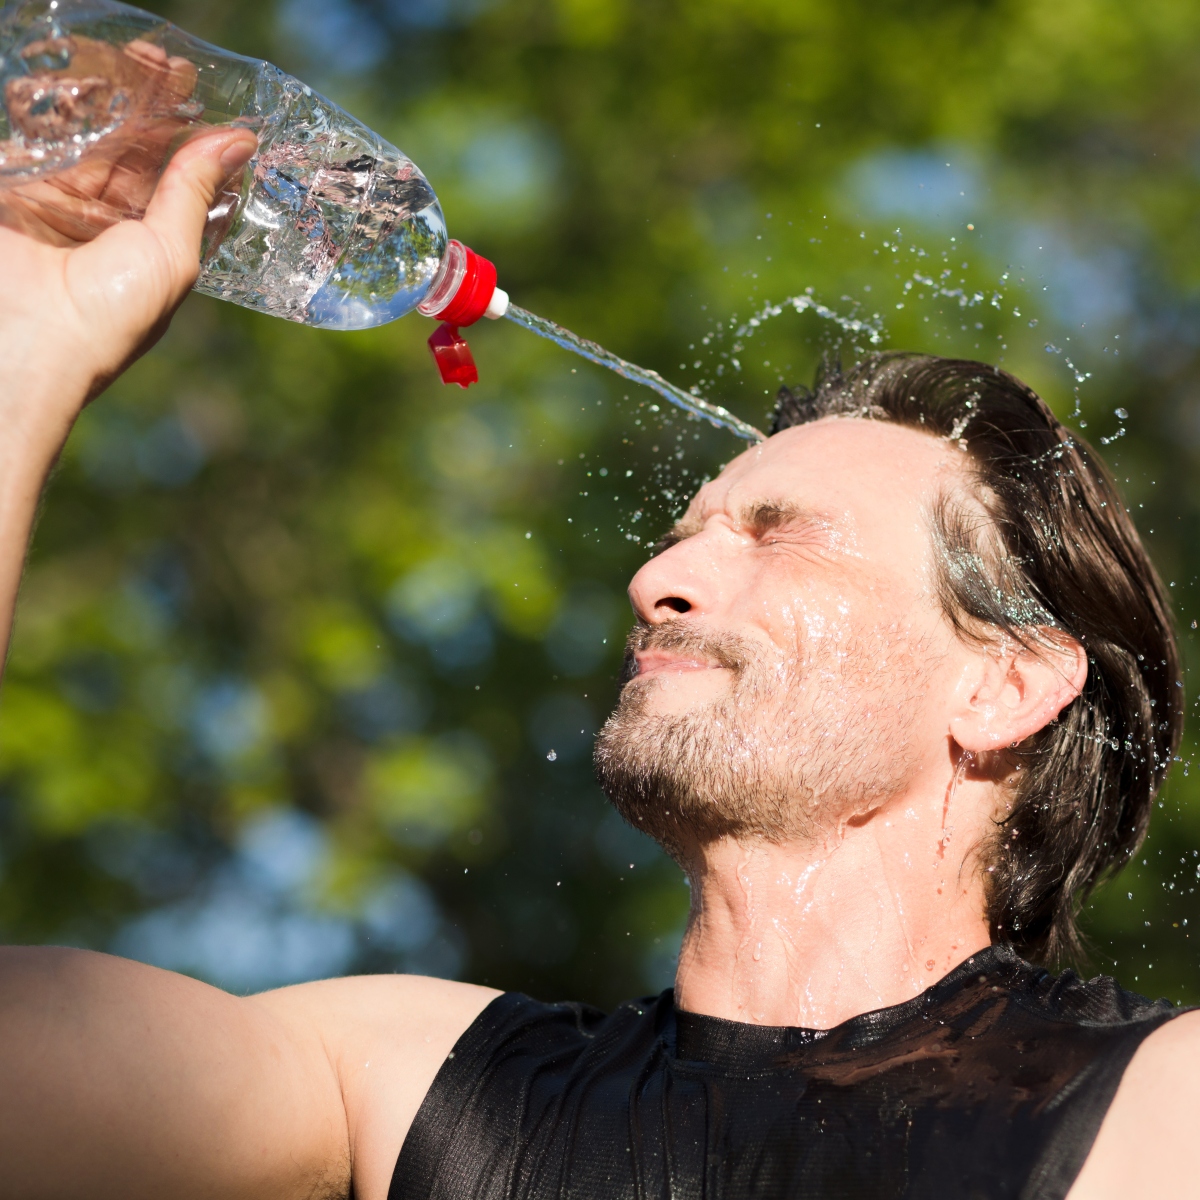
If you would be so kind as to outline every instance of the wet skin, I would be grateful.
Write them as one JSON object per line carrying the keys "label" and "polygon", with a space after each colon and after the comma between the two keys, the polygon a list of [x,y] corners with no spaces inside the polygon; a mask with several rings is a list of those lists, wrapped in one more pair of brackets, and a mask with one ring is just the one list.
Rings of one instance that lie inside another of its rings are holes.
{"label": "wet skin", "polygon": [[[1003,769],[954,775],[964,749],[981,759],[1040,728],[1077,694],[1086,676],[1086,659],[1072,643],[1050,648],[1041,662],[1005,646],[984,653],[953,636],[934,598],[928,508],[935,487],[954,485],[963,464],[956,448],[916,432],[858,421],[829,420],[785,432],[741,456],[696,496],[676,531],[678,542],[640,569],[629,592],[638,618],[649,624],[680,620],[753,640],[780,663],[802,657],[805,634],[868,642],[895,670],[898,650],[924,656],[905,665],[922,677],[923,695],[907,731],[913,756],[909,787],[848,820],[831,820],[818,840],[789,845],[720,843],[696,848],[692,859],[693,912],[681,959],[676,995],[684,1008],[742,1020],[823,1026],[908,997],[988,942],[983,890],[973,850],[1004,806]],[[1200,1104],[1200,1013],[1179,1018],[1150,1037],[1137,1052],[1068,1200],[1200,1195],[1193,1126]],[[711,661],[653,651],[640,656],[633,686],[646,688],[649,712],[674,715],[708,703],[731,687],[730,672]],[[954,796],[953,834],[945,838],[950,791]]]}
{"label": "wet skin", "polygon": [[[767,661],[799,660],[817,636],[886,649],[889,670],[876,670],[879,728],[903,715],[904,747],[879,739],[884,752],[904,753],[904,786],[862,808],[818,813],[816,832],[783,844],[730,842],[697,849],[690,862],[698,904],[679,977],[685,1006],[755,1020],[827,1022],[905,997],[986,940],[979,881],[969,852],[1003,797],[994,771],[969,772],[957,782],[950,821],[945,800],[963,749],[982,756],[1041,727],[1077,691],[1085,665],[1071,644],[1039,660],[1009,648],[969,649],[946,635],[931,596],[923,504],[932,487],[958,470],[954,450],[916,433],[845,420],[792,431],[741,457],[701,493],[682,530],[687,538],[639,571],[630,593],[642,621],[691,620],[753,640]],[[254,997],[234,997],[194,980],[116,958],[67,948],[0,948],[0,1148],[5,1196],[89,1200],[345,1197],[383,1200],[406,1131],[442,1060],[495,992],[450,981],[388,976],[324,981]],[[5,638],[40,488],[80,409],[159,334],[194,279],[205,216],[225,178],[247,160],[254,139],[226,132],[191,143],[167,170],[143,222],[121,222],[77,250],[0,226],[0,637]],[[1200,1026],[1186,1015],[1148,1038],[1128,1071],[1071,1200],[1196,1195],[1199,1158],[1193,1123],[1200,1104]],[[730,673],[707,662],[648,655],[633,687],[651,688],[651,710],[683,712],[728,690]],[[901,683],[915,672],[922,681],[917,703]],[[801,516],[766,520],[763,502]],[[905,711],[887,703],[889,687],[901,689]]]}
{"label": "wet skin", "polygon": [[[636,616],[651,624],[683,619],[714,632],[732,632],[756,641],[775,657],[794,657],[803,634],[820,624],[837,637],[853,624],[894,622],[897,616],[919,608],[921,624],[945,648],[931,587],[928,523],[922,505],[938,482],[954,483],[962,454],[935,440],[881,424],[828,420],[785,431],[739,456],[698,493],[669,537],[675,543],[640,569],[629,588]],[[715,663],[686,661],[653,650],[638,657],[639,674],[655,673],[661,678],[653,700],[653,711],[678,712],[728,686]]]}
{"label": "wet skin", "polygon": [[[730,635],[753,645],[783,689],[794,679],[786,732],[752,741],[746,753],[779,753],[813,757],[838,784],[822,794],[796,796],[803,832],[787,841],[732,837],[692,847],[685,866],[692,881],[693,910],[677,981],[680,1004],[697,1012],[767,1024],[830,1027],[855,1014],[908,999],[989,942],[982,878],[975,856],[1004,800],[998,774],[966,759],[1029,736],[1076,696],[1087,666],[1074,642],[1042,661],[1012,646],[984,650],[957,637],[938,604],[929,513],[939,492],[963,489],[964,454],[954,445],[905,428],[861,420],[832,418],[786,431],[741,455],[698,493],[672,535],[674,544],[640,569],[629,590],[635,613],[649,627],[683,622],[710,636]],[[647,715],[671,717],[706,708],[733,688],[733,672],[714,660],[652,648],[637,656],[638,674],[628,686],[644,690]]]}

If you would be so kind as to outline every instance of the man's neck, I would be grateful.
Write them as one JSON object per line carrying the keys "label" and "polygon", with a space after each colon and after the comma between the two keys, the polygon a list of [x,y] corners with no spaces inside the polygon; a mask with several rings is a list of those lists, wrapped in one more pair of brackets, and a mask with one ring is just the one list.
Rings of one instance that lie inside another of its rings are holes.
{"label": "man's neck", "polygon": [[682,949],[676,985],[676,1003],[685,1010],[756,1024],[830,1028],[853,1016],[909,1000],[990,942],[983,888],[971,851],[977,839],[946,832],[945,807],[931,799],[926,804],[908,797],[889,802],[866,818],[821,837],[782,844],[727,838],[703,846],[689,865],[693,907]]}

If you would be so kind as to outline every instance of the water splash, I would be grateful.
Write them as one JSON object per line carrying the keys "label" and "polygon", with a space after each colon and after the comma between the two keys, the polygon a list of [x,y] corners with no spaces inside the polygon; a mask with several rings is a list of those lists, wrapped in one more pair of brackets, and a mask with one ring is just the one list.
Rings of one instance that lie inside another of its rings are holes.
{"label": "water splash", "polygon": [[1108,445],[1122,437],[1127,433],[1127,426],[1123,423],[1129,419],[1129,412],[1123,407],[1119,407],[1114,410],[1114,414],[1117,418],[1120,424],[1116,432],[1110,435],[1101,437],[1100,441],[1102,445]]}
{"label": "water splash", "polygon": [[816,300],[811,286],[805,292],[776,303],[768,303],[735,331],[735,336],[740,337],[752,336],[753,332],[767,320],[782,314],[785,308],[790,307],[799,314],[809,310],[818,316],[835,324],[845,332],[852,335],[865,335],[870,344],[879,345],[884,339],[885,331],[882,319],[877,313],[868,319],[843,315]]}
{"label": "water splash", "polygon": [[[714,402],[704,399],[700,391],[716,382],[702,377],[688,391],[666,380],[656,372],[629,363],[604,348],[518,306],[509,305],[509,319],[596,364],[601,365],[634,382],[647,386],[677,407],[755,444],[766,439],[762,432]],[[816,299],[812,286],[779,302],[766,302],[745,321],[735,315],[726,323],[718,323],[699,341],[715,353],[726,336],[732,339],[719,354],[726,362],[716,365],[715,376],[723,375],[727,367],[741,373],[740,355],[757,332],[772,319],[789,310],[799,314],[810,312],[856,340],[861,339],[874,348],[887,343],[889,335],[883,316],[878,311],[859,316],[860,303],[845,295],[841,298],[853,305],[849,313],[840,312]],[[955,279],[955,268],[948,264],[939,271],[917,266],[910,269],[895,307],[902,310],[910,301],[949,300],[963,313],[985,304],[1003,313],[1011,270],[1005,270],[995,285],[984,287],[969,286],[966,277]],[[1074,408],[1068,418],[1084,429],[1088,424],[1083,417],[1081,388],[1093,374],[1080,368],[1058,345],[1046,342],[1045,351],[1060,357],[1073,378]],[[909,252],[922,260],[932,256],[926,250],[913,246]],[[1106,445],[1125,434],[1123,423],[1116,433],[1100,441]],[[899,253],[901,242],[883,241],[883,246]],[[1013,318],[1021,318],[1020,307],[1012,308]],[[947,263],[955,238],[950,248],[941,253]],[[1032,317],[1028,326],[1035,329],[1039,322]],[[983,323],[976,321],[974,330],[983,331]],[[862,354],[864,347],[856,344],[855,353]],[[700,358],[691,367],[703,369]],[[1001,333],[1001,350],[1008,350]]]}
{"label": "water splash", "polygon": [[[946,287],[946,281],[954,274],[950,268],[945,268],[938,279],[914,271],[904,290],[906,294],[910,292],[915,284],[928,289],[931,295],[955,300],[960,308],[973,307],[986,299],[985,294],[977,289],[969,291],[963,287]],[[993,307],[1000,309],[1003,293],[994,290],[991,302]]]}
{"label": "water splash", "polygon": [[766,435],[724,408],[671,384],[656,372],[630,363],[592,341],[582,338],[552,321],[510,303],[505,316],[519,325],[596,364],[608,368],[624,378],[651,388],[671,403],[698,417],[725,428],[737,436],[754,443],[765,441]]}
{"label": "water splash", "polygon": [[1092,372],[1081,371],[1063,349],[1053,343],[1047,342],[1044,349],[1047,353],[1062,357],[1064,363],[1074,378],[1074,408],[1068,419],[1076,420],[1080,428],[1087,428],[1087,422],[1082,416],[1082,407],[1081,386],[1092,376]]}

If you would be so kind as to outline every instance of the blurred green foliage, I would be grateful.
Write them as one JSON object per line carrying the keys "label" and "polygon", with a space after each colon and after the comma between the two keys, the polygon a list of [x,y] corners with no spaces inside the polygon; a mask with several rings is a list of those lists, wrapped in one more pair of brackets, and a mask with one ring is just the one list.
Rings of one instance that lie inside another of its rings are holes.
{"label": "blurred green foliage", "polygon": [[[471,332],[483,382],[468,392],[441,388],[423,343],[431,328],[417,316],[366,334],[322,334],[192,296],[165,341],[83,416],[50,488],[33,550],[0,715],[0,929],[7,938],[85,944],[136,955],[244,989],[346,970],[415,969],[605,1004],[667,983],[688,899],[677,869],[609,812],[590,778],[590,739],[612,702],[627,611],[622,590],[655,536],[698,482],[738,449],[731,438],[658,410],[655,401],[504,322]],[[321,89],[416,158],[437,190],[453,233],[493,259],[515,300],[760,422],[780,381],[807,381],[823,351],[850,358],[871,344],[807,312],[746,326],[754,312],[805,290],[842,313],[882,319],[882,344],[1003,361],[1104,446],[1176,600],[1195,691],[1200,429],[1200,9],[1181,0],[1006,0],[284,0],[174,0],[151,6],[211,42],[274,61]],[[1139,990],[1200,1001],[1200,794],[1180,766],[1138,861],[1087,912],[1096,962]]]}

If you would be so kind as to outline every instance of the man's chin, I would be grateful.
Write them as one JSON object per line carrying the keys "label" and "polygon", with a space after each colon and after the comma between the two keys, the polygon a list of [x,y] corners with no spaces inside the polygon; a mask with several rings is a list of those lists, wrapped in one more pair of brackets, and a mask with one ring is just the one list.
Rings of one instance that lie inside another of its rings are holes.
{"label": "man's chin", "polygon": [[726,698],[731,684],[732,672],[723,668],[657,671],[647,675],[636,676],[625,685],[625,695],[632,699],[636,696],[639,713],[649,716],[683,716]]}

